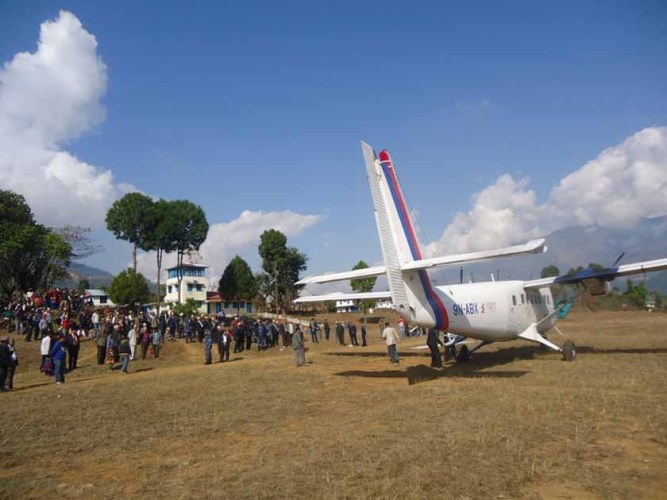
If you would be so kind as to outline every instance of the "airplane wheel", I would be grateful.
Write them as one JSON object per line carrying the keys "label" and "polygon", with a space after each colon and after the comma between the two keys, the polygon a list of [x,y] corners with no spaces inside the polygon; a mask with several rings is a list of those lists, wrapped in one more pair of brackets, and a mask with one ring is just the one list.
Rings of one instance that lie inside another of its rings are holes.
{"label": "airplane wheel", "polygon": [[460,351],[456,359],[459,363],[460,362],[466,363],[470,361],[470,357],[468,347],[465,345],[463,345],[460,350]]}
{"label": "airplane wheel", "polygon": [[575,360],[577,356],[576,347],[573,341],[567,339],[563,345],[563,360],[570,362]]}

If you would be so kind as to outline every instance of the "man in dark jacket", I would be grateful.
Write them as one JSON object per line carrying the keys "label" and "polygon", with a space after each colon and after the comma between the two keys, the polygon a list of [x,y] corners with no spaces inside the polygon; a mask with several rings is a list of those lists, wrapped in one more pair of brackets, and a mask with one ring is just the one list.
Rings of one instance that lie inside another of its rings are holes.
{"label": "man in dark jacket", "polygon": [[344,346],[344,326],[339,322],[336,323],[336,327],[335,329],[339,344]]}
{"label": "man in dark jacket", "polygon": [[443,345],[439,337],[439,332],[435,328],[431,328],[428,332],[427,341],[427,345],[431,352],[431,367],[439,368],[443,368],[441,354],[439,350],[439,346]]}
{"label": "man in dark jacket", "polygon": [[97,349],[97,365],[104,365],[106,356],[107,336],[107,332],[106,328],[101,328],[97,335],[96,341]]}
{"label": "man in dark jacket", "polygon": [[304,341],[304,337],[299,325],[297,323],[292,339],[292,346],[294,350],[295,358],[295,366],[298,367],[302,366],[306,366],[305,351]]}
{"label": "man in dark jacket", "polygon": [[11,353],[9,347],[9,339],[5,335],[0,341],[0,392],[5,392],[5,385],[11,361]]}
{"label": "man in dark jacket", "polygon": [[348,326],[348,330],[351,341],[352,346],[358,346],[357,332],[357,328],[355,324],[349,321]]}

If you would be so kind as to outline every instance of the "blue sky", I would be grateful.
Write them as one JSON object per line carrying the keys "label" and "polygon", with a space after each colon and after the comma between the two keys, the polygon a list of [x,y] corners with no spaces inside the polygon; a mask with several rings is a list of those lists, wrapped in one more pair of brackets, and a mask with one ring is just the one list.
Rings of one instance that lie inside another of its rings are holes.
{"label": "blue sky", "polygon": [[[36,52],[41,22],[57,19],[61,9],[71,12],[97,41],[96,53],[106,67],[105,90],[98,95],[107,117],[58,142],[57,147],[95,168],[112,172],[114,185],[127,184],[159,198],[188,198],[202,205],[211,223],[230,224],[245,210],[320,216],[294,228],[289,241],[310,256],[310,273],[351,268],[360,258],[376,263],[380,256],[358,140],[392,152],[407,198],[419,219],[425,243],[440,240],[454,216],[474,211],[473,193],[483,192],[505,174],[529,182],[509,188],[533,192],[537,209],[548,212],[552,191],[562,179],[645,128],[667,126],[667,5],[663,2],[312,2],[34,1],[2,0],[0,4],[0,60],[7,65],[18,52]],[[89,263],[117,272],[129,263],[129,245],[117,243],[94,221],[90,223],[109,251],[91,258]],[[249,242],[236,248],[257,269],[256,246]],[[234,255],[213,251],[212,244],[205,259],[226,260]],[[653,170],[667,169],[667,160],[659,156]],[[537,222],[529,231],[546,231],[550,226]],[[225,233],[220,241],[236,237]]]}

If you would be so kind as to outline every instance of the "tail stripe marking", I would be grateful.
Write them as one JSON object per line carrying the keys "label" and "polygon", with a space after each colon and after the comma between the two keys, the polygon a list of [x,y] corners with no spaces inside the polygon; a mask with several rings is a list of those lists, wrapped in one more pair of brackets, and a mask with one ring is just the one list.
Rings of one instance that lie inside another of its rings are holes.
{"label": "tail stripe marking", "polygon": [[[399,185],[388,152],[384,150],[380,152],[380,162],[385,178],[388,179],[388,185],[395,205],[398,213],[401,224],[406,235],[413,259],[418,261],[422,258],[417,241]],[[440,298],[433,289],[429,276],[425,270],[419,270],[418,272],[422,286],[426,292],[426,296],[436,317],[436,328],[443,330],[447,329],[449,325],[449,318],[445,307]]]}

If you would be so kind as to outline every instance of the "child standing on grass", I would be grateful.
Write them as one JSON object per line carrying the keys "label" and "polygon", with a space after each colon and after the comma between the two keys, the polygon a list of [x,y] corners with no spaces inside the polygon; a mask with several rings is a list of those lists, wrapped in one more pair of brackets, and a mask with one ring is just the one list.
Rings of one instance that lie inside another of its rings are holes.
{"label": "child standing on grass", "polygon": [[128,372],[129,364],[131,353],[132,352],[129,340],[127,336],[123,334],[121,341],[119,345],[119,355],[121,366],[121,374],[127,374]]}
{"label": "child standing on grass", "polygon": [[113,335],[109,335],[107,338],[107,353],[106,360],[109,371],[113,371],[114,365],[114,354],[115,346],[116,342]]}

